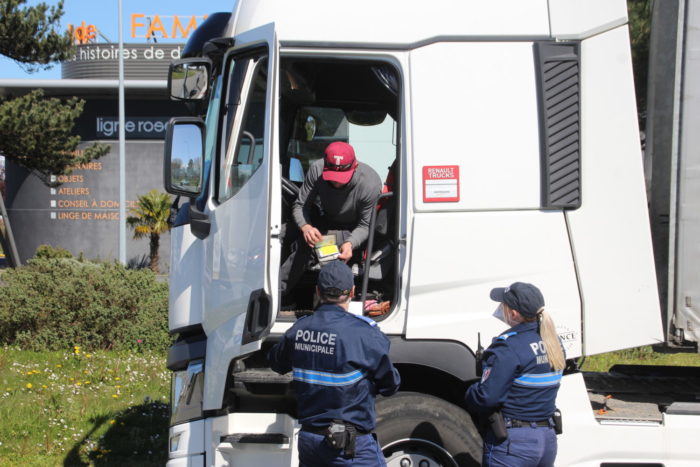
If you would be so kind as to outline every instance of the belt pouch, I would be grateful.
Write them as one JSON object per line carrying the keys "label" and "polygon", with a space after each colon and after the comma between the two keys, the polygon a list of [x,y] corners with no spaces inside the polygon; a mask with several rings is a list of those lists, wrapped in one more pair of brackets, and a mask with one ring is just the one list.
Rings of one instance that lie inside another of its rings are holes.
{"label": "belt pouch", "polygon": [[347,442],[348,433],[346,430],[346,426],[343,422],[335,421],[335,420],[327,427],[327,432],[325,436],[325,440],[328,445],[334,449],[339,450],[344,449]]}
{"label": "belt pouch", "polygon": [[502,413],[498,410],[491,413],[488,417],[489,426],[495,437],[497,444],[507,439],[508,435],[506,428],[504,419]]}
{"label": "belt pouch", "polygon": [[352,459],[355,455],[356,445],[356,439],[357,433],[355,427],[350,425],[346,425],[346,433],[347,435],[345,439],[346,443],[344,447],[344,457],[348,459]]}
{"label": "belt pouch", "polygon": [[563,433],[563,424],[561,411],[557,408],[556,408],[552,416],[552,418],[554,425],[555,433],[558,435]]}

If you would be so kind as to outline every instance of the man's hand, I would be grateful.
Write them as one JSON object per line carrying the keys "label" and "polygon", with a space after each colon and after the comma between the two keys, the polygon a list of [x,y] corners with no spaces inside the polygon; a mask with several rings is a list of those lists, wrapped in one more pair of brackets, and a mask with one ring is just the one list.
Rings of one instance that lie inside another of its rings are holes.
{"label": "man's hand", "polygon": [[322,240],[323,237],[319,230],[314,227],[310,224],[305,224],[301,229],[305,240],[309,247],[313,248],[318,241]]}
{"label": "man's hand", "polygon": [[349,242],[344,242],[340,247],[340,253],[338,257],[338,259],[339,259],[346,262],[352,257],[352,244]]}

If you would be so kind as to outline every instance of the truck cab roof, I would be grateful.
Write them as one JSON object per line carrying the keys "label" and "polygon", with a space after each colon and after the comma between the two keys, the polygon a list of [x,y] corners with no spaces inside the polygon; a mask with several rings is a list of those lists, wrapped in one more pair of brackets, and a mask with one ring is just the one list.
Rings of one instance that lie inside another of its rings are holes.
{"label": "truck cab roof", "polygon": [[[476,0],[463,1],[439,0],[428,2],[407,2],[399,0],[358,0],[351,2],[330,2],[323,0],[302,0],[298,1],[278,0],[240,0],[236,4],[231,31],[232,35],[274,22],[278,40],[289,45],[309,43],[371,44],[375,47],[420,46],[423,41],[427,43],[465,37],[503,39],[580,39],[628,22],[625,0],[591,0],[584,2],[568,0]],[[320,22],[318,17],[335,19]],[[390,23],[385,18],[394,18]]]}

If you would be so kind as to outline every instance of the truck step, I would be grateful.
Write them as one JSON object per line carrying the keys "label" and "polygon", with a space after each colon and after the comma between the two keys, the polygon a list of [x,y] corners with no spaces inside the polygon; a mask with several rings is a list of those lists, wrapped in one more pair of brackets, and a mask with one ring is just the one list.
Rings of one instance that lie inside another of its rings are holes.
{"label": "truck step", "polygon": [[245,444],[261,444],[284,445],[289,445],[289,436],[281,433],[238,433],[221,437],[221,443],[228,443],[232,445]]}
{"label": "truck step", "polygon": [[672,413],[670,407],[680,402],[693,403],[700,401],[700,374],[688,369],[631,365],[617,365],[608,372],[583,372],[584,377],[594,415],[602,424],[629,424],[648,423],[653,424],[661,422],[663,412]]}
{"label": "truck step", "polygon": [[700,403],[674,402],[667,409],[666,413],[672,415],[687,415],[700,416]]}
{"label": "truck step", "polygon": [[693,373],[689,368],[678,374],[679,367],[674,370],[666,371],[666,367],[650,367],[646,373],[638,366],[627,366],[619,365],[614,367],[608,373],[588,372],[583,372],[584,380],[589,391],[600,393],[610,393],[644,395],[656,395],[665,396],[675,401],[683,401],[692,402],[700,400],[700,375]]}
{"label": "truck step", "polygon": [[277,321],[286,322],[291,322],[295,321],[300,318],[306,316],[313,314],[313,310],[302,308],[300,309],[294,308],[290,309],[283,309],[279,311],[277,317]]}
{"label": "truck step", "polygon": [[253,369],[247,369],[233,374],[235,382],[246,383],[278,384],[288,384],[292,381],[292,377],[291,373],[281,375],[269,369],[263,368],[255,368]]}
{"label": "truck step", "polygon": [[234,434],[222,436],[219,443],[216,448],[228,462],[226,465],[239,465],[240,463],[238,456],[246,452],[250,455],[251,450],[261,452],[282,451],[289,450],[291,446],[289,436],[283,433],[234,433]]}

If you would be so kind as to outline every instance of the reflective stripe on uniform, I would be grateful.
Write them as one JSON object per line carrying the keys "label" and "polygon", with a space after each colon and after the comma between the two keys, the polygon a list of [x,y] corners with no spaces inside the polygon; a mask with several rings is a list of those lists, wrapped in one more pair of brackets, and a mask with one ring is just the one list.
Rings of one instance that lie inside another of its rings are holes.
{"label": "reflective stripe on uniform", "polygon": [[293,379],[296,381],[327,386],[344,386],[353,384],[364,378],[364,374],[362,371],[358,370],[343,374],[337,374],[333,373],[309,370],[297,368],[293,368]]}
{"label": "reflective stripe on uniform", "polygon": [[502,340],[506,340],[510,337],[517,334],[517,332],[509,332],[511,333],[506,333],[501,335],[497,337],[497,339]]}
{"label": "reflective stripe on uniform", "polygon": [[547,386],[553,386],[559,384],[563,373],[559,371],[554,372],[537,374],[524,374],[514,380],[514,384],[522,386],[540,387]]}
{"label": "reflective stripe on uniform", "polygon": [[361,320],[366,322],[368,324],[373,327],[375,327],[377,326],[377,322],[370,318],[363,315],[357,315],[353,314],[353,316]]}

